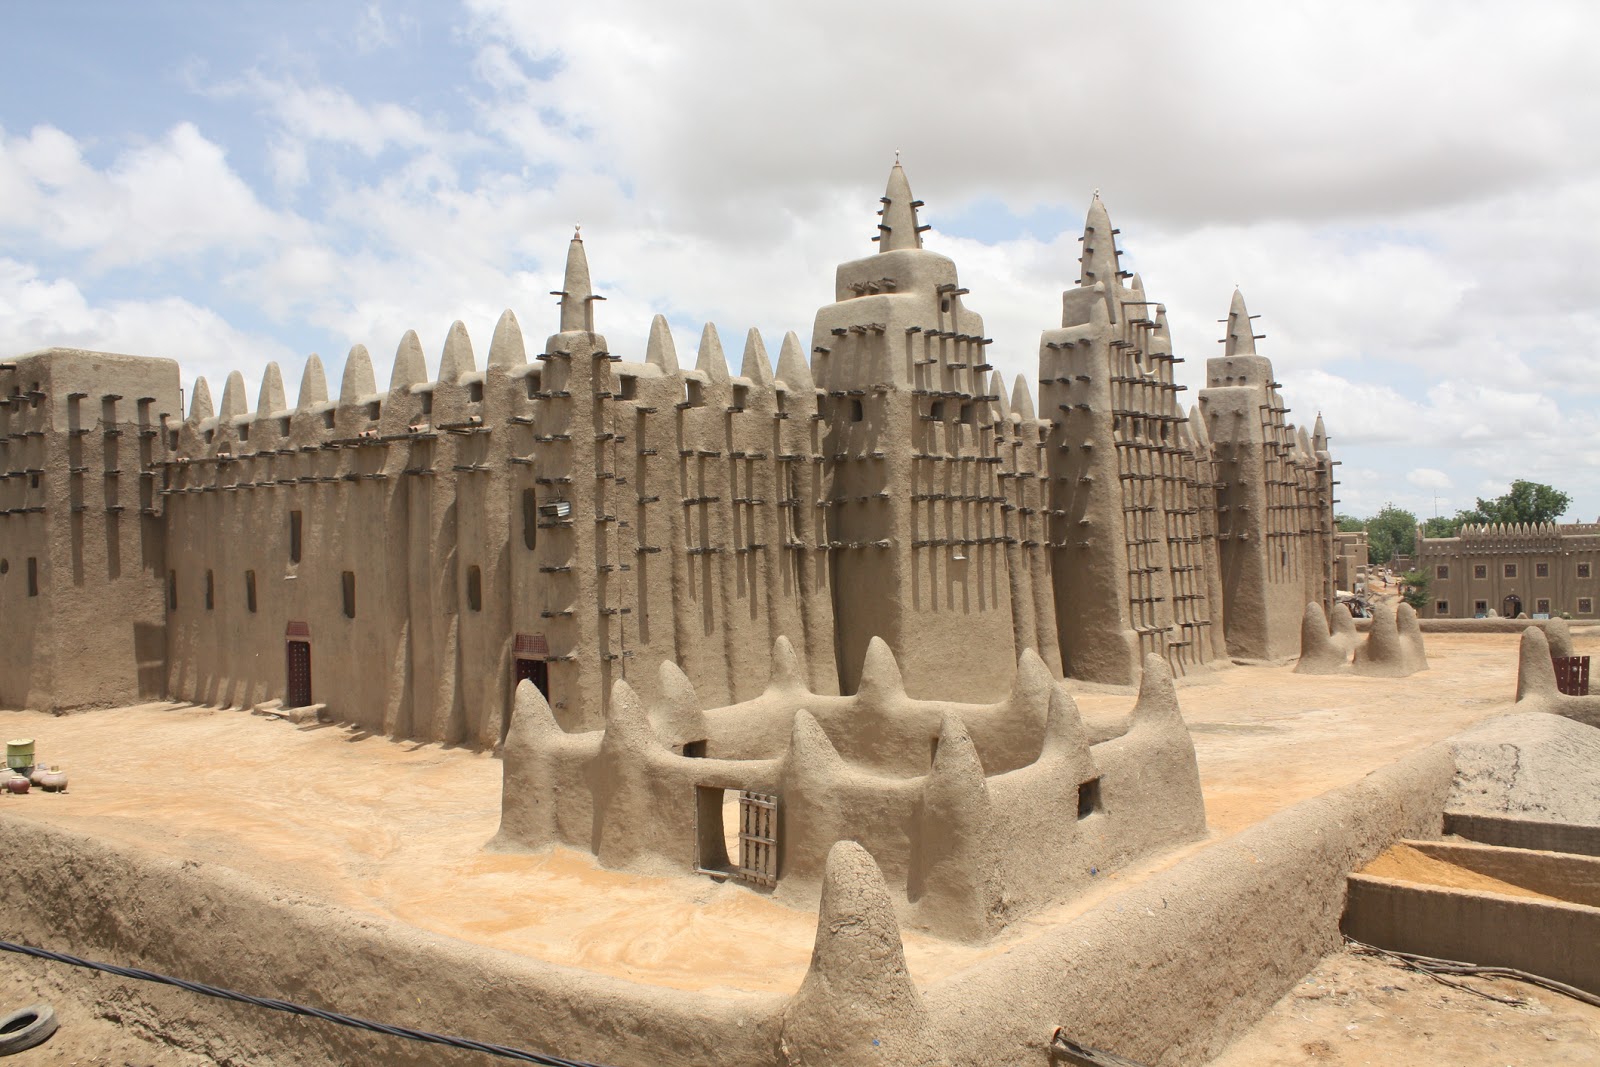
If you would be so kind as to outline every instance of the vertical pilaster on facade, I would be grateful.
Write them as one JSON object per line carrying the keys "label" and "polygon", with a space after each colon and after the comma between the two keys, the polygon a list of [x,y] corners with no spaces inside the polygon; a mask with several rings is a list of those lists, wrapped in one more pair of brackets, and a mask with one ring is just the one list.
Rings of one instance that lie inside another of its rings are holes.
{"label": "vertical pilaster on facade", "polygon": [[1223,576],[1228,650],[1236,656],[1274,660],[1293,656],[1297,650],[1295,626],[1308,601],[1332,607],[1328,578],[1332,531],[1331,461],[1312,452],[1311,442],[1286,421],[1286,412],[1270,361],[1256,353],[1253,319],[1236,289],[1225,321],[1224,356],[1207,360],[1207,385],[1199,400],[1218,466],[1218,537]]}
{"label": "vertical pilaster on facade", "polygon": [[1087,214],[1078,288],[1064,292],[1062,329],[1046,331],[1040,342],[1040,378],[1044,409],[1054,424],[1050,442],[1055,597],[1063,665],[1075,677],[1126,684],[1138,679],[1145,654],[1160,654],[1178,671],[1214,658],[1212,596],[1206,576],[1213,567],[1198,500],[1202,487],[1195,454],[1178,432],[1186,419],[1175,395],[1184,388],[1173,381],[1174,356],[1162,306],[1146,298],[1142,281],[1121,269],[1116,234],[1098,194]]}
{"label": "vertical pilaster on facade", "polygon": [[989,414],[987,344],[981,317],[966,308],[953,261],[921,247],[917,208],[902,168],[895,164],[884,195],[877,254],[838,267],[835,302],[818,310],[812,337],[815,376],[825,395],[823,456],[829,472],[827,496],[815,503],[826,511],[842,689],[854,692],[867,647],[875,636],[887,641],[906,668],[915,694],[961,700],[989,700],[1009,687],[1016,661],[1010,581],[1001,520],[997,446]]}

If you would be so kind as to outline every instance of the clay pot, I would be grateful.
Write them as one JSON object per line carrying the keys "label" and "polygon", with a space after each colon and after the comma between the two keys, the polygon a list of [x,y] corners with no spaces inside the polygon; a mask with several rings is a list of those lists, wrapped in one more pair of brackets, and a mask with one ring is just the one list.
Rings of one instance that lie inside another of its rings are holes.
{"label": "clay pot", "polygon": [[11,793],[20,795],[28,792],[31,784],[28,778],[19,775],[15,775],[5,782],[6,789]]}
{"label": "clay pot", "polygon": [[65,792],[68,784],[68,776],[57,766],[52,766],[49,771],[44,774],[39,784],[45,792]]}
{"label": "clay pot", "polygon": [[28,772],[18,771],[27,775],[33,787],[43,787],[42,779],[47,772],[47,768],[41,764],[37,764]]}

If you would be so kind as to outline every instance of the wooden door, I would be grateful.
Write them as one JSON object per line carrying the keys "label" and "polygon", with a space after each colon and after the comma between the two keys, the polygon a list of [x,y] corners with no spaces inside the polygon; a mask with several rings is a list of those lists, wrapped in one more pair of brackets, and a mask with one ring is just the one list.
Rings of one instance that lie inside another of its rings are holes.
{"label": "wooden door", "polygon": [[287,646],[287,682],[286,705],[292,708],[305,707],[312,704],[311,666],[310,645],[304,641],[288,641]]}

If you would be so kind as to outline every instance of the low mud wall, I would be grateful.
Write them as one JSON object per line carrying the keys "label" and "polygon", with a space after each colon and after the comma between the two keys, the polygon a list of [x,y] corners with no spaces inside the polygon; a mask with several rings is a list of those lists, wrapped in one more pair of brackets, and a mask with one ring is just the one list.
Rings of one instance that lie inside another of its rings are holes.
{"label": "low mud wall", "polygon": [[[786,998],[772,993],[718,996],[631,984],[427,934],[388,920],[257,884],[223,867],[142,855],[19,817],[0,817],[0,851],[26,858],[0,886],[0,920],[15,940],[406,1026],[607,1064],[751,1066],[782,1063],[778,1021]],[[1153,1064],[1202,1063],[1239,1035],[1338,944],[1346,877],[1400,838],[1438,838],[1455,767],[1448,744],[1437,744],[1341,789],[1307,801],[1139,883],[1082,915],[922,990],[928,1013],[954,1065],[1052,1062],[1047,1046],[1057,1024],[1077,1040]],[[121,1019],[220,1060],[265,1065],[379,1063],[398,1065],[479,1064],[483,1059],[140,983],[103,979]]]}
{"label": "low mud wall", "polygon": [[1046,1062],[1051,1033],[1059,1024],[1073,1040],[1154,1065],[1203,1063],[1235,1039],[1339,943],[1346,877],[1402,837],[1437,838],[1455,769],[1450,747],[1441,742],[1350,785],[1295,806],[1102,904],[1078,919],[927,989],[924,998],[958,1065]]}
{"label": "low mud wall", "polygon": [[[778,1043],[778,1016],[784,997],[769,994],[717,999],[698,993],[640,986],[427,934],[389,921],[255,883],[223,867],[126,852],[86,836],[10,815],[0,817],[0,850],[11,868],[0,884],[0,922],[10,940],[402,1026],[624,1067],[664,1064],[748,1065],[772,1063]],[[170,1043],[227,1062],[265,1065],[383,1064],[387,1067],[483,1066],[486,1056],[372,1034],[147,983],[101,976],[93,991],[128,1024],[163,1035]],[[6,956],[8,963],[67,970],[66,965]]]}
{"label": "low mud wall", "polygon": [[[1452,633],[1485,634],[1520,633],[1530,626],[1548,630],[1548,620],[1539,620],[1496,617],[1480,619],[1420,618],[1418,622],[1422,633]],[[1356,631],[1365,633],[1371,630],[1372,618],[1355,619]]]}

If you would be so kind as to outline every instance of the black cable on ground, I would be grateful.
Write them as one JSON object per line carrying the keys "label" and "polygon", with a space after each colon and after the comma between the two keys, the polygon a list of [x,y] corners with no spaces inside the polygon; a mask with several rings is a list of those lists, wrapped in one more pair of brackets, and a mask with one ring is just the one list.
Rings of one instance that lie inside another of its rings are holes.
{"label": "black cable on ground", "polygon": [[[1343,940],[1356,953],[1392,958],[1412,969],[1441,980],[1442,975],[1476,976],[1489,978],[1506,977],[1548,990],[1600,1008],[1600,997],[1586,991],[1559,981],[1514,968],[1474,964],[1379,948],[1356,940],[1346,935]],[[1504,998],[1499,998],[1468,987],[1456,986],[1477,995],[1504,1002]]]}
{"label": "black cable on ground", "polygon": [[275,999],[259,997],[133,968],[92,961],[66,954],[0,940],[1,950],[103,972],[127,978],[172,986],[210,997],[267,1008],[378,1034],[484,1054],[510,1060],[553,1067],[603,1067],[596,1064],[540,1054],[495,1044],[389,1025]]}

